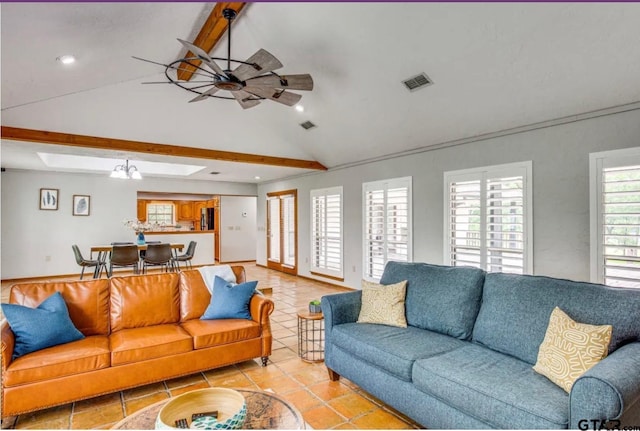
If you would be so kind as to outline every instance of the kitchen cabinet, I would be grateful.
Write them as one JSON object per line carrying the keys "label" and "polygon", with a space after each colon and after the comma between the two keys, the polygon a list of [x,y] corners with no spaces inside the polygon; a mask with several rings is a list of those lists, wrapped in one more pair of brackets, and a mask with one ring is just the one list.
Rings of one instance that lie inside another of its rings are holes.
{"label": "kitchen cabinet", "polygon": [[137,219],[142,222],[146,222],[147,218],[147,205],[148,201],[146,200],[138,200],[137,203]]}
{"label": "kitchen cabinet", "polygon": [[219,201],[218,197],[214,197],[211,199],[206,201],[206,207],[209,208],[218,208],[219,206]]}
{"label": "kitchen cabinet", "polygon": [[[188,220],[190,221],[195,220],[194,211],[194,201],[178,201],[177,203],[178,211],[178,215],[177,220]],[[199,221],[199,216],[198,219]]]}

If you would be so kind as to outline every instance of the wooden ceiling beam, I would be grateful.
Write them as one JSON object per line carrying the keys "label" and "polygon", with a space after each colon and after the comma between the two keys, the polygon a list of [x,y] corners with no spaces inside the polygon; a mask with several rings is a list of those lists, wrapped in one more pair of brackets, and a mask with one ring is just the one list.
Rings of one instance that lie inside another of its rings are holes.
{"label": "wooden ceiling beam", "polygon": [[10,140],[34,142],[46,144],[61,145],[85,148],[103,149],[115,151],[123,151],[136,153],[217,160],[231,162],[256,164],[316,170],[328,170],[320,163],[315,161],[242,153],[207,149],[118,139],[37,130],[3,126],[1,126],[1,138]]}
{"label": "wooden ceiling beam", "polygon": [[[222,13],[225,8],[229,8],[235,10],[238,14],[244,7],[247,4],[243,2],[224,2],[216,4],[205,22],[196,38],[192,43],[201,48],[208,53],[211,51],[228,29],[228,21],[223,17]],[[187,81],[191,79],[196,68],[191,65],[186,63],[182,63],[177,73],[177,79]],[[189,50],[187,54],[184,58],[196,56]],[[193,60],[192,63],[199,66],[202,62],[199,60]]]}

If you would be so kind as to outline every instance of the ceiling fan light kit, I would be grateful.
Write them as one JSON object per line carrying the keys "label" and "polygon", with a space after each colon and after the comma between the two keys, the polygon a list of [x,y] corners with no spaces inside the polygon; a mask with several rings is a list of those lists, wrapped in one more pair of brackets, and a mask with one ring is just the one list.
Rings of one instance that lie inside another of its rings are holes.
{"label": "ceiling fan light kit", "polygon": [[[256,106],[263,100],[268,99],[289,106],[294,106],[299,102],[302,96],[287,90],[311,91],[313,87],[313,80],[310,74],[280,75],[273,71],[283,67],[282,63],[266,50],[260,49],[245,61],[236,60],[231,58],[231,24],[237,15],[236,11],[230,8],[225,8],[222,15],[228,22],[228,35],[227,58],[211,57],[207,52],[190,42],[181,39],[177,39],[194,57],[189,56],[177,60],[167,65],[136,57],[136,59],[160,65],[165,66],[165,75],[168,81],[148,83],[144,84],[172,84],[198,95],[188,102],[197,102],[211,97],[221,99],[236,100],[244,110]],[[186,81],[173,78],[169,72],[184,70],[184,63],[196,69],[193,74],[199,78],[190,81]],[[226,62],[226,69],[222,69],[216,61]],[[196,64],[193,60],[200,60],[206,67]],[[232,63],[237,66],[232,70]],[[227,92],[220,95],[220,91]]]}

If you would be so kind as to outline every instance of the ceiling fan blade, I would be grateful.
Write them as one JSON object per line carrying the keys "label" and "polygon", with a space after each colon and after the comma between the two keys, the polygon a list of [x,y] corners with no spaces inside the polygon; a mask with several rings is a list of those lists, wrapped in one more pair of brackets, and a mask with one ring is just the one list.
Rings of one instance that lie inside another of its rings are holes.
{"label": "ceiling fan blade", "polygon": [[255,106],[259,104],[261,100],[251,99],[252,95],[244,91],[240,90],[238,91],[231,91],[231,93],[235,99],[236,99],[243,109],[247,109]]}
{"label": "ceiling fan blade", "polygon": [[231,72],[238,80],[243,81],[254,77],[283,67],[281,62],[266,50],[260,49],[248,59],[245,61],[251,64],[242,64],[233,71]]}
{"label": "ceiling fan blade", "polygon": [[278,102],[288,106],[292,106],[299,102],[302,96],[298,94],[286,91],[282,91],[271,88],[248,86],[244,87],[244,89],[246,92]]}
{"label": "ceiling fan blade", "polygon": [[187,41],[178,38],[177,40],[188,50],[195,54],[197,56],[214,71],[218,75],[226,76],[222,69],[216,64],[206,51],[191,43]]}
{"label": "ceiling fan blade", "polygon": [[314,83],[310,74],[298,74],[296,75],[282,75],[279,77],[275,75],[268,75],[247,79],[246,84],[250,86],[272,87],[286,89],[312,91]]}
{"label": "ceiling fan blade", "polygon": [[188,101],[190,102],[188,103],[200,101],[205,99],[219,91],[219,88],[218,88],[214,86],[215,87],[213,87],[194,98]]}
{"label": "ceiling fan blade", "polygon": [[186,84],[203,83],[207,83],[212,84],[212,80],[204,81],[185,81],[177,80],[175,81],[170,81],[150,82],[143,82],[140,84],[177,84],[175,83],[182,84]]}

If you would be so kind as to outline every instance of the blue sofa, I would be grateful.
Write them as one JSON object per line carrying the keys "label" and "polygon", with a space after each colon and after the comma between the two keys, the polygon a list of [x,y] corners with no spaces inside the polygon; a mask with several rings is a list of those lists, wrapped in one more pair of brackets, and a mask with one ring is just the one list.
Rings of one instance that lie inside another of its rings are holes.
{"label": "blue sofa", "polygon": [[[326,330],[325,361],[332,381],[344,376],[368,392],[427,428],[588,429],[598,429],[605,424],[621,429],[626,426],[640,427],[640,290],[607,287],[602,285],[544,277],[485,272],[476,268],[442,266],[419,263],[388,262],[380,282],[385,285],[407,280],[405,311],[408,327],[404,328],[356,322],[360,313],[361,291],[324,296],[322,302]],[[613,330],[608,356],[578,379],[569,394],[532,369],[548,326],[550,314],[557,305],[576,321],[595,325],[612,324]]]}

